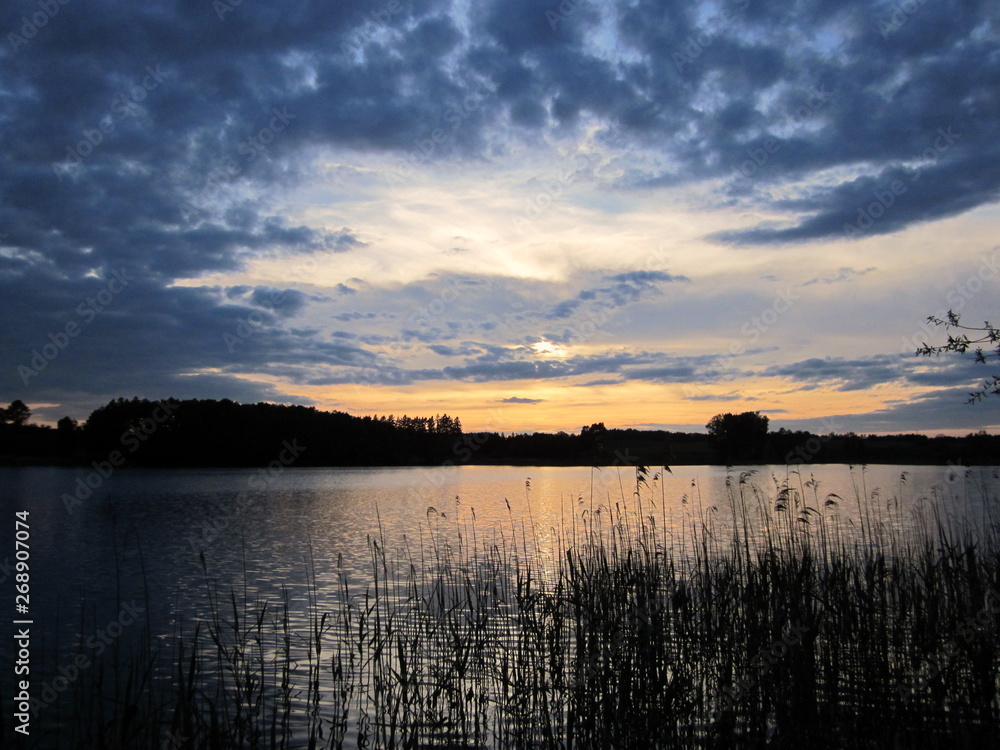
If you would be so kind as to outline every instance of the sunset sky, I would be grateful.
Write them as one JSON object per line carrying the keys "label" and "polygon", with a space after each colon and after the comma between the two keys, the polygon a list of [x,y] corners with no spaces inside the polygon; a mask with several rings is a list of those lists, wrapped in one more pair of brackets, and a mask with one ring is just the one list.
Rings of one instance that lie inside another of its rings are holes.
{"label": "sunset sky", "polygon": [[0,402],[22,399],[40,422],[79,418],[116,396],[208,398],[307,404],[359,414],[459,415],[466,429],[576,431],[584,424],[700,431],[717,412],[761,411],[778,427],[822,431],[964,433],[1000,427],[1000,398],[967,406],[967,394],[998,368],[958,356],[915,357],[920,343],[943,343],[948,333],[924,322],[952,308],[970,325],[1000,318],[1000,6],[995,1],[915,2],[572,0],[157,1],[9,0],[0,14]]}

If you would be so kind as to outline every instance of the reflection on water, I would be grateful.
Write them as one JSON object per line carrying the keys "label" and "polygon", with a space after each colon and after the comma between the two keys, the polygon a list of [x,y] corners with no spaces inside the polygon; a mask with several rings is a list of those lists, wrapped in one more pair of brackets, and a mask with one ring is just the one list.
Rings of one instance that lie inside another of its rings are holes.
{"label": "reflection on water", "polygon": [[[124,660],[142,642],[158,644],[162,663],[175,663],[178,636],[199,629],[207,684],[239,692],[239,681],[222,685],[211,676],[239,674],[240,667],[270,665],[275,681],[266,686],[243,685],[246,697],[260,709],[283,704],[303,720],[281,731],[305,745],[319,721],[349,746],[364,732],[389,746],[403,724],[423,727],[422,741],[448,747],[450,731],[486,738],[479,726],[508,726],[517,735],[536,722],[541,707],[557,727],[594,683],[613,679],[607,671],[623,650],[649,648],[687,658],[714,626],[701,610],[686,621],[688,593],[680,583],[670,593],[668,614],[661,589],[642,591],[641,570],[626,581],[638,604],[625,611],[604,611],[605,602],[577,602],[565,585],[568,548],[578,551],[580,566],[607,553],[617,562],[641,551],[658,564],[669,558],[681,573],[734,553],[745,564],[779,543],[828,555],[833,550],[865,547],[903,554],[895,545],[943,526],[956,532],[995,528],[996,470],[887,466],[814,466],[799,473],[783,467],[650,469],[481,467],[287,470],[260,487],[246,470],[119,471],[80,506],[67,506],[60,497],[74,488],[79,472],[68,469],[0,469],[3,512],[29,510],[32,530],[32,610],[42,683],[48,684],[81,655],[96,663],[100,646]],[[683,691],[681,677],[669,670],[632,677],[649,689]],[[75,720],[62,693],[55,693],[40,714],[53,723]],[[559,664],[535,664],[535,643],[547,639],[563,648]],[[385,630],[393,630],[394,652],[379,656],[378,671],[364,671],[371,649],[385,642]],[[422,707],[379,718],[368,711],[390,699]],[[126,606],[142,614],[113,639],[106,633]],[[531,695],[552,705],[520,701],[509,689],[541,679]],[[6,667],[0,681],[5,697],[12,691],[12,669]],[[344,663],[358,681],[320,665]],[[495,664],[495,654],[520,655],[526,660]],[[10,586],[2,591],[2,606],[13,611]],[[676,619],[669,633],[657,630],[668,616]],[[174,684],[172,670],[157,678]]]}

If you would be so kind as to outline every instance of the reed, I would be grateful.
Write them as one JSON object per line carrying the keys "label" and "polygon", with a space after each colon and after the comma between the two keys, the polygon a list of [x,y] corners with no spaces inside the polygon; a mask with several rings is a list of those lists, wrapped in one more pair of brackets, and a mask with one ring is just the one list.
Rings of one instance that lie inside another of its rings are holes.
{"label": "reed", "polygon": [[[210,615],[187,630],[179,626],[165,652],[141,645],[92,672],[75,687],[76,728],[45,748],[380,748],[837,747],[945,747],[990,745],[1000,728],[1000,527],[989,503],[974,525],[926,510],[901,520],[899,498],[906,490],[904,474],[893,499],[868,489],[863,469],[853,472],[854,498],[823,492],[814,480],[792,472],[764,493],[749,472],[731,474],[726,507],[704,506],[697,488],[668,509],[659,474],[637,467],[632,495],[582,501],[545,543],[512,514],[503,526],[483,530],[472,515],[449,517],[433,508],[400,554],[391,554],[380,523],[368,540],[370,579],[350,582],[341,567],[337,591],[320,591],[311,557],[306,611],[297,611],[287,591],[280,602],[260,601],[249,587],[220,591],[202,557]],[[681,513],[682,522],[667,526],[667,513]]]}

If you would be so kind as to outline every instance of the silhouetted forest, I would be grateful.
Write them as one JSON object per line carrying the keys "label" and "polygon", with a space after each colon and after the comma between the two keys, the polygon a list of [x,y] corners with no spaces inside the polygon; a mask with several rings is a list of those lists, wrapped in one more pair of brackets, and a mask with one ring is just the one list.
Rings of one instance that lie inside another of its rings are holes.
{"label": "silhouetted forest", "polygon": [[358,416],[295,405],[242,404],[228,400],[147,400],[118,398],[95,410],[82,426],[66,416],[55,428],[29,424],[30,410],[19,400],[0,412],[0,464],[40,464],[193,467],[224,466],[265,466],[277,460],[287,466],[381,466],[455,464],[574,465],[617,465],[792,464],[805,463],[996,464],[1000,455],[1000,437],[981,433],[960,437],[907,435],[818,435],[803,431],[768,430],[768,418],[756,412],[717,415],[706,425],[707,433],[688,433],[657,430],[607,429],[602,422],[582,427],[579,433],[530,433],[464,432],[459,417]]}
{"label": "silhouetted forest", "polygon": [[358,417],[340,412],[323,412],[312,407],[266,404],[242,404],[227,400],[128,400],[119,398],[93,411],[82,427],[68,419],[60,420],[56,429],[26,424],[0,424],[0,456],[6,463],[87,463],[108,461],[114,465],[151,466],[263,466],[277,459],[295,466],[339,465],[401,465],[438,463],[452,451],[452,442],[463,433],[460,420],[444,414],[433,417]]}

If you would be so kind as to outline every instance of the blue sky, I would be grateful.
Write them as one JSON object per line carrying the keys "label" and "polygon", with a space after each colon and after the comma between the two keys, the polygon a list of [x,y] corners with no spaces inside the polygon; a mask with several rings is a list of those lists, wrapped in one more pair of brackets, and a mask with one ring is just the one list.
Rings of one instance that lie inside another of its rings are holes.
{"label": "blue sky", "polygon": [[991,2],[589,2],[348,0],[344,2],[12,2],[0,10],[0,347],[0,401],[23,399],[41,421],[79,417],[116,396],[206,398],[303,403],[360,414],[458,414],[469,429],[577,431],[583,423],[699,430],[718,412],[760,410],[777,426],[827,431],[959,433],[1000,427],[997,402],[965,406],[966,394],[993,371],[962,357],[917,358],[917,346],[946,340],[925,319],[954,308],[970,324],[997,317],[1000,219],[1000,10]]}

